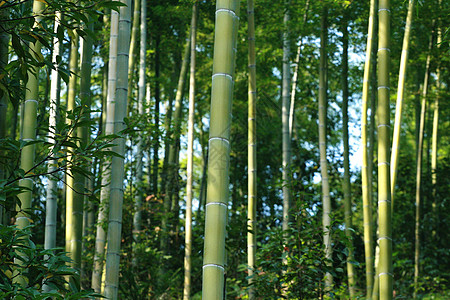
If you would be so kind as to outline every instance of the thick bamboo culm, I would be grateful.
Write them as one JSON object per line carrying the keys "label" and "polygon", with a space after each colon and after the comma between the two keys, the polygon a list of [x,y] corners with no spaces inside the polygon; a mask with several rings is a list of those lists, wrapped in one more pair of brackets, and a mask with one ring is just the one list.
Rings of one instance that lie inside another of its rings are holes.
{"label": "thick bamboo culm", "polygon": [[378,129],[378,224],[379,232],[378,241],[380,252],[378,265],[379,291],[380,299],[387,300],[392,299],[393,295],[393,278],[392,255],[392,230],[390,188],[390,114],[389,95],[390,49],[390,0],[380,0],[378,12],[379,17],[378,68],[378,105],[377,109]]}
{"label": "thick bamboo culm", "polygon": [[410,34],[412,23],[415,0],[409,0],[408,10],[403,41],[402,52],[401,56],[397,92],[396,109],[392,145],[391,162],[390,160],[391,171],[390,169],[391,177],[391,197],[392,213],[394,210],[394,195],[397,173],[400,138],[400,134],[402,118],[402,112],[404,100],[404,93],[406,80],[406,76],[409,47]]}
{"label": "thick bamboo culm", "polygon": [[211,99],[211,120],[210,127],[208,169],[207,192],[207,198],[205,212],[205,232],[203,266],[202,299],[207,300],[219,300],[225,298],[224,283],[224,278],[226,258],[225,243],[229,189],[229,168],[231,113],[231,109],[234,81],[234,71],[239,12],[239,1],[218,0],[216,4],[216,13],[214,47],[212,84]]}
{"label": "thick bamboo culm", "polygon": [[[100,200],[100,204],[96,229],[96,233],[95,250],[91,286],[95,292],[100,293],[102,292],[102,275],[104,268],[106,237],[105,223],[107,222],[107,206],[109,205],[110,183],[111,172],[110,174],[111,161],[103,161]],[[116,100],[117,64],[117,47],[118,29],[119,13],[111,9],[110,30],[109,53],[106,109],[106,116],[104,134],[109,135],[114,133],[114,104]]]}
{"label": "thick bamboo culm", "polygon": [[248,32],[248,70],[249,74],[248,79],[248,191],[247,240],[247,253],[249,296],[250,300],[255,300],[254,276],[254,272],[256,261],[256,223],[257,187],[257,182],[256,173],[257,169],[256,144],[256,102],[257,98],[256,79],[255,35],[254,5],[252,0],[247,0]]}
{"label": "thick bamboo culm", "polygon": [[[121,136],[115,140],[116,145],[113,150],[121,156],[119,157],[115,156],[112,158],[111,171],[111,181],[109,211],[107,239],[105,286],[104,296],[110,299],[116,300],[118,296],[120,254],[122,219],[123,195],[124,191],[123,187],[124,171],[125,138]],[[130,35],[131,5],[131,0],[122,0],[121,2],[126,5],[120,8],[119,21],[119,27],[117,47],[117,68],[116,97],[114,116],[114,133],[120,135],[125,126],[124,118],[126,117],[127,107],[128,73],[128,67]]]}
{"label": "thick bamboo culm", "polygon": [[374,26],[376,10],[376,0],[371,0],[368,27],[368,31],[364,72],[362,98],[361,136],[362,150],[362,168],[361,172],[362,182],[363,218],[364,226],[364,238],[366,281],[366,299],[371,298],[373,286],[374,271],[373,242],[372,238],[373,234],[372,207],[370,193],[371,195],[371,186],[369,183],[369,161],[368,157],[367,116],[369,93],[369,86],[371,74],[371,67],[374,38],[375,34]]}

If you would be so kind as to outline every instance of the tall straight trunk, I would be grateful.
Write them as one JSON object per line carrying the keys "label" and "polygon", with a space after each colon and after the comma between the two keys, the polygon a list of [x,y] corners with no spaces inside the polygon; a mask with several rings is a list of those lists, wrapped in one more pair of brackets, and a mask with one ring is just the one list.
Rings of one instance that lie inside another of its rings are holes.
{"label": "tall straight trunk", "polygon": [[[441,86],[440,82],[441,78],[441,72],[440,63],[438,63],[436,74],[436,86],[437,94],[435,98],[434,105],[433,118],[432,141],[431,165],[432,177],[432,194],[433,198],[432,205],[433,226],[432,235],[434,241],[436,237],[438,214],[437,210],[436,195],[438,186],[437,185],[437,158],[438,140],[439,110],[440,92]],[[441,24],[439,24],[437,35],[437,44],[438,50],[442,42],[441,31]],[[439,7],[441,7],[441,0],[439,0]]]}
{"label": "tall straight trunk", "polygon": [[[371,161],[369,158],[367,131],[367,116],[369,93],[369,86],[371,74],[373,49],[373,45],[375,33],[374,27],[375,23],[374,21],[376,12],[376,0],[371,0],[368,27],[368,31],[366,51],[366,57],[364,69],[364,73],[362,97],[361,137],[362,149],[362,171],[361,169],[362,185],[363,215],[364,229],[364,241],[366,272],[366,299],[370,298],[372,294],[374,270],[373,269],[374,264],[373,249],[373,232],[372,209],[371,192],[372,186],[370,181],[369,164]],[[374,112],[372,109],[371,116],[373,116]]]}
{"label": "tall straight trunk", "polygon": [[389,88],[390,56],[390,0],[379,0],[379,20],[378,63],[378,106],[377,110],[378,130],[378,225],[379,231],[378,242],[380,250],[378,269],[379,285],[379,293],[381,299],[392,299],[393,295],[393,277],[392,254],[392,230],[391,211],[390,188],[390,169],[389,165],[390,151],[390,121]]}
{"label": "tall straight trunk", "polygon": [[[80,86],[81,120],[83,125],[77,128],[77,136],[79,144],[82,148],[87,147],[90,139],[90,128],[89,124],[90,120],[91,104],[91,76],[93,49],[93,40],[87,35],[82,38],[81,55]],[[74,214],[73,219],[77,221],[73,233],[76,238],[76,242],[77,246],[74,250],[74,254],[76,266],[81,270],[80,274],[85,274],[81,268],[83,225],[83,214],[85,201],[87,203],[86,191],[89,191],[88,184],[93,178],[87,178],[84,174],[78,173],[75,176],[75,186],[81,192],[76,195],[76,200],[74,204]],[[91,18],[87,16],[88,22],[84,26],[85,29],[93,30],[93,24]],[[86,172],[90,172],[90,166],[84,164],[81,166]]]}
{"label": "tall straight trunk", "polygon": [[[295,60],[295,67],[294,72],[292,78],[292,88],[290,98],[291,96],[290,102],[289,121],[289,125],[290,135],[292,139],[294,131],[294,127],[296,122],[295,119],[295,101],[297,88],[299,68],[300,59],[301,55],[301,51],[303,44],[303,37],[301,36],[299,40],[299,44],[297,48],[297,52]],[[310,0],[306,0],[305,6],[305,10],[303,16],[303,22],[301,26],[303,29],[307,21],[310,3]]]}
{"label": "tall straight trunk", "polygon": [[425,127],[426,103],[428,88],[429,77],[432,45],[432,35],[430,35],[429,45],[425,71],[421,104],[420,121],[418,138],[417,149],[416,178],[416,183],[415,204],[416,208],[415,215],[415,240],[414,263],[414,291],[413,298],[416,299],[417,295],[419,274],[420,262],[420,213],[421,197],[420,193],[421,189],[422,163],[423,155],[423,143]]}
{"label": "tall straight trunk", "polygon": [[[72,267],[76,267],[76,257],[74,257],[76,248],[78,246],[76,236],[73,235],[76,227],[76,219],[74,222],[74,216],[77,217],[74,213],[77,209],[74,209],[77,193],[80,192],[75,185],[75,175],[72,171],[71,167],[75,162],[75,158],[72,154],[74,149],[68,146],[68,158],[67,158],[69,167],[66,176],[66,202],[65,231],[66,235],[65,242],[65,250],[69,255],[72,260],[70,264]],[[69,67],[71,74],[68,86],[67,111],[74,111],[76,107],[75,98],[76,100],[77,86],[77,80],[79,77],[79,54],[78,50],[79,46],[79,36],[75,32],[75,35],[71,42],[70,58]],[[69,134],[71,139],[76,139],[76,130],[72,120],[67,119],[66,121],[74,128]],[[78,280],[74,276],[70,276],[69,278],[71,282],[75,284]]]}
{"label": "tall straight trunk", "polygon": [[[115,140],[114,150],[120,157],[115,156],[112,158],[111,171],[111,180],[108,227],[107,240],[106,266],[105,283],[105,297],[113,300],[117,299],[118,292],[119,274],[120,251],[122,218],[123,192],[124,170],[125,137],[121,136]],[[126,5],[120,8],[119,31],[118,37],[117,60],[117,70],[116,99],[114,113],[114,133],[119,136],[125,127],[124,117],[126,117],[127,103],[128,73],[128,63],[130,36],[131,0],[122,0],[121,2]]]}
{"label": "tall straight trunk", "polygon": [[[327,48],[328,22],[327,20],[328,10],[326,6],[324,6],[322,12],[321,20],[320,53],[319,86],[319,101],[318,105],[319,125],[319,138],[320,160],[322,187],[323,223],[323,241],[325,248],[325,258],[328,260],[327,265],[331,267],[332,252],[331,243],[331,235],[330,231],[331,221],[331,205],[329,187],[328,169],[326,149],[327,143],[326,123],[327,113]],[[331,273],[327,272],[325,276],[325,288],[327,292],[330,291],[333,280]]]}
{"label": "tall straight trunk", "polygon": [[[106,238],[107,226],[107,215],[109,204],[110,191],[111,169],[110,171],[111,163],[109,160],[104,160],[102,167],[102,176],[100,198],[100,204],[96,229],[96,238],[92,277],[92,282],[91,286],[95,292],[100,293],[102,284],[102,277]],[[116,97],[117,65],[117,50],[118,27],[119,15],[117,11],[111,9],[111,26],[109,48],[108,77],[108,81],[106,107],[106,119],[104,132],[106,136],[114,133],[114,117]]]}
{"label": "tall straight trunk", "polygon": [[[143,184],[143,163],[144,141],[143,137],[139,136],[137,146],[138,150],[136,160],[136,184],[138,192],[135,197],[135,203],[134,205],[135,211],[133,219],[133,237],[134,241],[133,243],[132,264],[134,269],[137,269],[139,262],[136,253],[137,244],[139,241],[139,236],[142,229],[142,210],[143,194],[140,190]],[[140,28],[139,74],[138,89],[138,107],[139,115],[142,116],[146,113],[144,103],[146,99],[146,52],[147,30],[147,4],[146,0],[136,0],[141,1]]]}
{"label": "tall straight trunk", "polygon": [[400,64],[398,85],[397,90],[397,95],[395,119],[392,145],[391,162],[390,160],[391,171],[391,198],[392,212],[394,208],[394,193],[396,181],[397,173],[399,149],[400,134],[402,117],[402,113],[406,75],[407,65],[409,46],[410,34],[414,8],[415,0],[409,0],[408,10],[403,41],[402,51]]}
{"label": "tall straight trunk", "polygon": [[[33,183],[32,179],[26,177],[26,175],[30,172],[34,165],[35,149],[35,145],[27,145],[21,150],[20,167],[25,172],[25,178],[19,180],[19,187],[24,188],[24,191],[18,195],[20,203],[17,207],[18,212],[16,216],[15,224],[19,229],[23,229],[30,225],[30,218]],[[36,140],[36,128],[37,116],[39,81],[39,68],[32,66],[28,72],[28,80],[26,84],[25,97],[23,116],[21,124],[22,130],[22,141],[29,142]],[[44,8],[44,3],[37,1],[33,1],[33,14],[35,18],[34,28],[40,26],[41,19],[40,15]],[[30,43],[30,55],[37,59],[36,54],[40,54],[41,50],[41,43],[38,40],[34,43]],[[16,276],[13,281],[25,287],[27,283],[22,276]],[[22,264],[21,260],[16,257],[15,263]],[[19,252],[18,256],[25,256],[26,254]]]}
{"label": "tall straight trunk", "polygon": [[349,250],[347,260],[347,269],[349,290],[350,298],[354,298],[356,293],[355,286],[356,281],[353,260],[354,262],[353,245],[351,229],[352,231],[352,214],[351,210],[352,208],[351,191],[350,174],[349,151],[348,108],[349,93],[348,86],[348,32],[347,13],[344,11],[343,28],[342,26],[343,34],[343,39],[342,37],[343,45],[342,68],[342,98],[343,128],[344,160],[344,174],[343,185],[345,217],[345,234],[349,241]]}
{"label": "tall straight trunk", "polygon": [[175,101],[175,110],[173,116],[173,126],[171,133],[169,148],[169,156],[167,162],[167,176],[165,184],[164,209],[164,213],[162,217],[161,230],[162,228],[162,234],[160,242],[161,249],[165,252],[167,252],[168,243],[169,221],[169,214],[171,209],[176,182],[178,179],[178,166],[177,162],[179,154],[179,148],[176,146],[179,140],[181,128],[181,124],[182,102],[185,79],[188,67],[190,43],[190,39],[188,39],[185,45],[182,64],[179,77]]}
{"label": "tall straight trunk", "polygon": [[203,267],[202,297],[206,300],[219,300],[224,298],[224,278],[226,258],[225,243],[229,189],[229,167],[231,116],[231,106],[233,93],[235,60],[239,12],[239,1],[227,1],[219,0],[216,5],[216,15],[214,45],[213,70],[211,98],[211,115],[209,145],[210,153],[208,163],[207,201],[205,211],[205,229]]}
{"label": "tall straight trunk", "polygon": [[194,130],[195,104],[195,79],[196,57],[196,39],[197,27],[198,3],[196,0],[192,9],[191,31],[190,60],[190,74],[189,97],[188,137],[187,162],[187,174],[186,197],[185,232],[185,256],[184,265],[185,269],[184,280],[184,287],[183,296],[184,300],[189,300],[191,293],[191,264],[192,242],[192,206],[193,192],[192,188],[193,184],[193,152]]}
{"label": "tall straight trunk", "polygon": [[253,0],[247,0],[248,28],[248,70],[249,74],[248,81],[248,193],[247,238],[247,253],[249,297],[250,300],[255,300],[254,278],[256,261],[256,227],[257,183],[257,177],[256,134],[256,103],[257,99],[256,76],[255,32],[254,9]]}
{"label": "tall straight trunk", "polygon": [[[129,106],[131,106],[133,102],[133,90],[134,76],[135,68],[137,63],[138,49],[137,44],[138,46],[138,38],[140,23],[141,17],[140,19],[141,11],[141,0],[133,0],[133,17],[131,33],[130,46],[129,50],[128,73],[128,79],[129,77],[128,85],[127,98],[129,102]],[[128,107],[128,111],[131,111],[130,107]]]}
{"label": "tall straight trunk", "polygon": [[[58,190],[57,188],[58,174],[55,174],[57,161],[53,158],[49,160],[47,170],[50,175],[48,177],[48,183],[46,191],[46,212],[44,249],[51,249],[56,247],[57,206]],[[57,133],[56,127],[58,116],[58,109],[60,102],[60,90],[61,78],[59,75],[59,65],[57,61],[57,57],[62,55],[62,46],[63,41],[53,37],[53,44],[52,63],[55,65],[51,72],[50,106],[49,113],[49,125],[48,142],[51,144],[55,144],[55,137]],[[55,14],[54,33],[57,33],[62,15],[59,11]],[[46,284],[42,289],[47,292],[52,289]]]}
{"label": "tall straight trunk", "polygon": [[[290,1],[288,0],[285,4],[285,9],[283,22],[284,26],[283,37],[283,55],[282,78],[282,178],[283,186],[282,190],[283,196],[283,216],[282,227],[283,231],[287,231],[289,227],[289,215],[291,198],[290,183],[291,147],[290,139],[289,120],[290,83],[291,79],[290,66],[290,51],[289,28],[290,14],[289,9]],[[282,262],[287,263],[286,258]]]}

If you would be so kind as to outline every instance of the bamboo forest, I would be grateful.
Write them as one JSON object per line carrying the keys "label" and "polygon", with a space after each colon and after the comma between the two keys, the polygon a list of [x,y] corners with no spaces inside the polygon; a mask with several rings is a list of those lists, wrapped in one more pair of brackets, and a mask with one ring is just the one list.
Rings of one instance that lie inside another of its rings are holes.
{"label": "bamboo forest", "polygon": [[0,0],[0,299],[202,299],[209,300],[232,299],[450,299],[450,1],[442,0],[216,0]]}

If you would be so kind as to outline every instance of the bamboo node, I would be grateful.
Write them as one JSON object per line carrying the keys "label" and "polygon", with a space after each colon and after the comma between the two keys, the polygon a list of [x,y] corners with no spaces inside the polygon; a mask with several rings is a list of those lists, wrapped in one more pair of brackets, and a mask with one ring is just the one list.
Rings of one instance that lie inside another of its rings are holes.
{"label": "bamboo node", "polygon": [[213,78],[216,76],[224,76],[232,80],[233,80],[233,79],[232,75],[231,75],[227,73],[216,73],[212,75],[212,79]]}
{"label": "bamboo node", "polygon": [[384,237],[380,237],[377,239],[378,241],[382,239],[388,239],[386,240],[392,241],[392,238],[387,236],[382,236]]}
{"label": "bamboo node", "polygon": [[205,205],[207,207],[210,205],[219,205],[224,207],[227,208],[227,205],[225,203],[221,202],[210,202]]}
{"label": "bamboo node", "polygon": [[225,271],[224,267],[220,265],[216,264],[206,264],[204,265],[203,265],[202,269],[203,267],[203,269],[208,267],[212,267],[222,269],[220,270]]}
{"label": "bamboo node", "polygon": [[221,9],[217,9],[215,13],[217,14],[217,13],[221,12],[225,12],[229,13],[235,17],[239,19],[239,18],[233,10],[228,9],[224,8],[219,8]]}
{"label": "bamboo node", "polygon": [[392,273],[382,272],[384,273],[379,273],[378,275],[379,277],[382,276],[386,275],[392,277],[393,277],[393,274]]}

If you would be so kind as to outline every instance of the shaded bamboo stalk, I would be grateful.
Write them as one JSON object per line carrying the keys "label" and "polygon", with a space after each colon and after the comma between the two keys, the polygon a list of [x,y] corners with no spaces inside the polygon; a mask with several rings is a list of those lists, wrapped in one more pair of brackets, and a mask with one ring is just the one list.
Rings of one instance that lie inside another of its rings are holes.
{"label": "shaded bamboo stalk", "polygon": [[[432,138],[432,154],[431,162],[432,178],[432,194],[433,198],[432,205],[432,213],[434,222],[433,226],[432,235],[434,241],[436,237],[437,226],[438,222],[438,215],[436,199],[437,189],[437,160],[438,138],[439,116],[439,107],[441,84],[441,65],[442,64],[438,63],[436,74],[436,86],[437,94],[434,103],[433,121]],[[439,49],[442,42],[442,36],[441,21],[439,18],[439,22],[437,31],[437,48]],[[441,6],[442,2],[443,1],[439,0],[439,9]]]}
{"label": "shaded bamboo stalk", "polygon": [[[282,189],[283,197],[283,216],[282,227],[283,231],[287,231],[289,228],[289,216],[291,197],[290,182],[289,178],[291,161],[291,145],[290,141],[289,118],[290,85],[291,78],[290,63],[290,57],[291,53],[290,49],[289,32],[290,11],[288,7],[290,4],[289,0],[284,4],[286,5],[283,22],[284,27],[283,36],[283,55],[282,78],[282,181],[283,185]],[[287,263],[286,258],[283,258],[283,264]]]}
{"label": "shaded bamboo stalk", "polygon": [[[362,98],[361,136],[362,150],[362,171],[361,169],[362,185],[363,211],[364,233],[365,265],[366,263],[366,298],[369,299],[372,294],[374,273],[373,268],[374,264],[373,249],[373,242],[372,238],[373,232],[372,211],[371,190],[371,184],[369,178],[369,163],[370,163],[368,150],[367,125],[367,116],[369,93],[369,84],[371,75],[373,46],[375,32],[374,27],[374,22],[376,10],[376,0],[370,0],[370,6],[366,52],[366,57],[364,71]],[[373,116],[373,111],[370,112]]]}
{"label": "shaded bamboo stalk", "polygon": [[351,192],[350,173],[349,150],[348,109],[349,94],[348,85],[348,29],[347,12],[344,12],[343,22],[343,39],[342,74],[342,102],[343,124],[344,164],[344,176],[343,183],[344,203],[345,225],[345,233],[349,243],[347,261],[347,268],[349,292],[350,298],[353,299],[356,295],[356,275],[354,267],[354,255],[352,231],[352,205]]}
{"label": "shaded bamboo stalk", "polygon": [[[143,193],[139,191],[143,183],[143,164],[144,142],[143,137],[139,135],[137,144],[136,171],[136,181],[137,193],[135,197],[135,202],[134,207],[135,211],[133,219],[133,237],[132,260],[132,265],[135,271],[139,264],[137,254],[137,245],[139,241],[139,236],[142,229],[142,213]],[[147,4],[146,0],[136,0],[138,1],[142,1],[141,5],[140,24],[139,72],[138,89],[138,111],[140,117],[146,114],[144,102],[146,97],[146,52],[147,30]]]}
{"label": "shaded bamboo stalk", "polygon": [[415,240],[414,263],[414,289],[413,298],[416,299],[417,297],[419,274],[420,262],[420,216],[421,194],[420,195],[421,187],[422,166],[423,152],[423,143],[425,127],[426,106],[426,102],[428,90],[430,68],[432,44],[433,39],[431,34],[430,36],[429,45],[425,71],[421,103],[421,107],[419,131],[417,149],[416,178],[415,208]]}
{"label": "shaded bamboo stalk", "polygon": [[216,2],[216,12],[212,82],[209,148],[208,169],[207,198],[205,210],[205,229],[203,267],[202,298],[206,300],[219,300],[224,298],[224,278],[226,258],[225,243],[229,189],[229,176],[231,111],[234,81],[234,72],[239,11],[239,1],[227,1],[221,0]]}
{"label": "shaded bamboo stalk", "polygon": [[[15,220],[15,224],[19,229],[23,229],[30,225],[30,218],[33,183],[32,178],[26,178],[26,176],[34,166],[35,149],[35,145],[25,145],[21,152],[20,161],[20,167],[25,173],[25,177],[19,181],[19,187],[24,189],[18,196],[20,203],[17,207],[18,212]],[[33,142],[36,138],[36,132],[37,114],[39,82],[38,73],[39,75],[39,69],[33,65],[28,72],[28,80],[26,84],[25,97],[21,124],[22,130],[22,140],[25,142]],[[36,19],[32,27],[38,27],[42,19],[41,13],[44,9],[44,3],[40,1],[36,0],[33,3],[33,15]],[[38,59],[37,55],[41,55],[41,43],[38,40],[34,43],[30,43],[30,55],[36,59]],[[25,278],[21,276],[15,276],[12,282],[26,286]],[[14,262],[18,264],[23,264],[21,259],[15,258]],[[19,251],[18,256],[24,256],[25,254]],[[25,238],[29,239],[29,236]]]}

